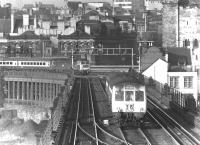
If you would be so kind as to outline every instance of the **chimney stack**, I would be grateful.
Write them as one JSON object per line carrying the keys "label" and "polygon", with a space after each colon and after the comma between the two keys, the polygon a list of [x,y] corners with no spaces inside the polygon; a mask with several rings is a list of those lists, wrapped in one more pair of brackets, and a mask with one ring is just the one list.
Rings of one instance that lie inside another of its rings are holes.
{"label": "chimney stack", "polygon": [[15,20],[14,19],[14,13],[11,13],[11,33],[15,32],[14,31]]}

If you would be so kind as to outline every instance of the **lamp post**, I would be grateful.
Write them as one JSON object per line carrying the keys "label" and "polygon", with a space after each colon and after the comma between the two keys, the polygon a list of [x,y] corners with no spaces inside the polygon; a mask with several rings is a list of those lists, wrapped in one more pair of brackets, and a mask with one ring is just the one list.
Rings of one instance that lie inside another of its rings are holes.
{"label": "lamp post", "polygon": [[132,62],[132,70],[134,68],[133,65],[134,65],[133,54],[133,48],[130,50],[132,50],[131,54]]}
{"label": "lamp post", "polygon": [[72,51],[72,70],[73,68],[74,63],[73,56],[73,52],[74,54],[73,49],[73,47],[71,53]]}
{"label": "lamp post", "polygon": [[138,64],[139,62],[139,67],[138,70],[139,68],[139,72],[140,74],[140,69],[141,69],[140,65],[141,61],[140,53],[141,43],[139,43],[138,51],[139,55],[139,59],[138,57],[139,61]]}

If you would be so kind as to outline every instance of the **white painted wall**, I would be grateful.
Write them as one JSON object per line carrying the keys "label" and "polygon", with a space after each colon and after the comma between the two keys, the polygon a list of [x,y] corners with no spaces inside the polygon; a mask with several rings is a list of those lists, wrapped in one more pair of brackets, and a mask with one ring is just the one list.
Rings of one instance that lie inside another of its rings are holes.
{"label": "white painted wall", "polygon": [[[197,78],[197,72],[168,72],[168,84],[170,84],[170,77],[174,76],[178,76],[179,78],[179,87],[176,89],[179,90],[181,93],[186,94],[193,94],[193,95],[196,101],[198,97],[198,94],[197,81],[198,83]],[[189,88],[184,88],[184,77],[186,76],[192,76],[193,78],[193,84],[192,86],[194,87],[187,89]]]}
{"label": "white painted wall", "polygon": [[168,63],[162,60],[163,59],[158,59],[157,61],[153,63],[150,67],[145,70],[142,74],[148,77],[152,77],[155,80],[163,84],[167,83],[167,79],[168,67]]}
{"label": "white painted wall", "polygon": [[163,0],[144,0],[144,4],[146,8],[146,10],[156,10],[154,9],[161,10],[163,8],[162,1]]}
{"label": "white painted wall", "polygon": [[27,14],[23,14],[23,26],[28,26],[29,24],[29,15]]}

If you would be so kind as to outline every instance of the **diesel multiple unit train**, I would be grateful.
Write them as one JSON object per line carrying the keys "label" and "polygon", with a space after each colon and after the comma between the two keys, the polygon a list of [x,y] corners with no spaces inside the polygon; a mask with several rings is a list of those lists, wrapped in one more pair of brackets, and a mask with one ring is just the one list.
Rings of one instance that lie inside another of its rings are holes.
{"label": "diesel multiple unit train", "polygon": [[27,58],[23,59],[19,58],[11,58],[9,59],[1,59],[0,62],[0,66],[7,67],[23,67],[21,68],[26,67],[39,67],[48,68],[53,66],[54,65],[54,61],[53,61],[49,59],[41,59],[39,60],[35,58]]}
{"label": "diesel multiple unit train", "polygon": [[85,75],[89,73],[90,71],[90,65],[88,61],[86,60],[79,60],[78,62],[77,60],[73,68],[75,74],[80,74]]}
{"label": "diesel multiple unit train", "polygon": [[106,91],[109,97],[110,103],[111,101],[111,107],[114,118],[115,119],[120,120],[120,124],[122,124],[126,122],[130,122],[136,125],[141,121],[147,110],[147,109],[146,88],[142,77],[136,73],[130,72],[125,72],[121,73],[113,73],[110,75],[106,77],[105,85]]}
{"label": "diesel multiple unit train", "polygon": [[69,69],[71,66],[71,61],[66,59],[59,59],[41,58],[1,58],[0,61],[0,67],[8,68],[21,69],[19,68],[28,69],[39,69],[52,70],[56,69],[58,70],[62,70]]}

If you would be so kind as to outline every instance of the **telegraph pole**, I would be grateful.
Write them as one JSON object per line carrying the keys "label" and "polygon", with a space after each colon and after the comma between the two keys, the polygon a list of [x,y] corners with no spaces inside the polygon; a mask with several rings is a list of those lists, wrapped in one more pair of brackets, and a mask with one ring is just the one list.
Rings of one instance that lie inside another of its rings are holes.
{"label": "telegraph pole", "polygon": [[133,48],[131,49],[132,51],[131,55],[132,61],[132,70],[134,68],[134,64],[133,55]]}

